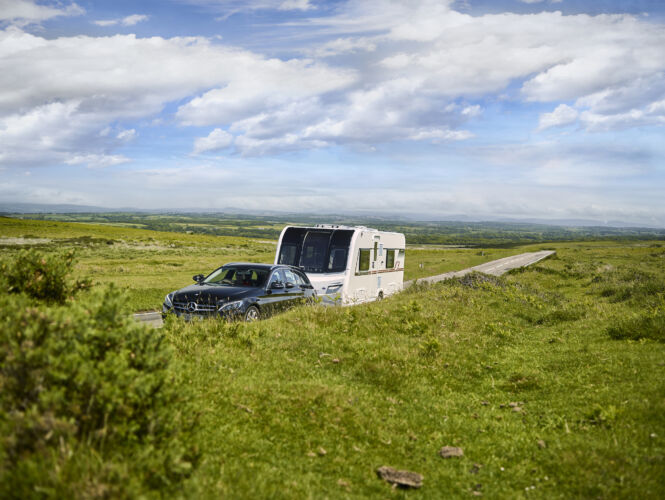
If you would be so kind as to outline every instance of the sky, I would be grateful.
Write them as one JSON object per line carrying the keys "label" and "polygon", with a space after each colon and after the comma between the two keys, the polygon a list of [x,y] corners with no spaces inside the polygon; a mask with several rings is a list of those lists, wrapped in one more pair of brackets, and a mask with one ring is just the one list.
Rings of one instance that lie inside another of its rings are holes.
{"label": "sky", "polygon": [[0,0],[0,202],[92,205],[113,208],[278,211],[302,213],[354,213],[432,218],[578,219],[665,227],[665,3],[660,0],[244,0],[57,1]]}

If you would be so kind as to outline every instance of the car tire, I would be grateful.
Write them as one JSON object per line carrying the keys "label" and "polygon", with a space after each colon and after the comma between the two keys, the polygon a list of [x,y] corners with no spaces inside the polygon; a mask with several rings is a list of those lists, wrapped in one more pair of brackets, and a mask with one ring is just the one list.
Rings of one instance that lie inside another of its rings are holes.
{"label": "car tire", "polygon": [[259,320],[261,316],[260,312],[257,306],[251,305],[253,306],[249,306],[245,312],[244,317],[244,321],[247,322],[253,322]]}

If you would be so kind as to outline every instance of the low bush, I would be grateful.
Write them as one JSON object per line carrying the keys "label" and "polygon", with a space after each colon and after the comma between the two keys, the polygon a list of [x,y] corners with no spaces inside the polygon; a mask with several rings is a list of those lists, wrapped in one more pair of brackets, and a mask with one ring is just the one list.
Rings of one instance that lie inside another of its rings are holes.
{"label": "low bush", "polygon": [[33,298],[48,302],[62,303],[68,298],[74,295],[79,290],[89,288],[90,284],[88,280],[80,281],[74,281],[69,279],[74,262],[74,251],[46,254],[33,249],[20,251],[13,261],[0,264],[1,280],[6,281],[2,288],[11,293],[24,293]]}
{"label": "low bush", "polygon": [[658,308],[623,320],[607,329],[607,333],[611,338],[618,339],[629,339],[633,340],[648,339],[654,340],[660,342],[665,342],[665,312]]}
{"label": "low bush", "polygon": [[586,311],[583,305],[577,305],[575,306],[570,306],[558,307],[538,318],[534,323],[540,325],[555,325],[564,322],[576,321],[582,319],[586,316]]}
{"label": "low bush", "polygon": [[596,285],[597,293],[602,297],[607,298],[614,303],[627,301],[632,299],[640,303],[645,299],[656,295],[665,293],[665,280],[651,273],[631,270],[632,271],[614,271],[595,276],[592,280],[592,284]]}
{"label": "low bush", "polygon": [[[172,353],[160,332],[148,330],[131,319],[123,293],[112,287],[80,295],[78,300],[59,304],[77,285],[68,285],[67,272],[73,263],[69,255],[41,255],[33,252],[23,254],[3,266],[11,277],[27,276],[23,290],[15,286],[12,294],[0,295],[0,498],[61,497],[109,497],[136,496],[152,490],[173,488],[190,473],[196,461],[196,450],[186,445],[193,417],[185,413],[187,407],[176,372],[172,367]],[[42,279],[34,283],[34,269],[39,269]]]}

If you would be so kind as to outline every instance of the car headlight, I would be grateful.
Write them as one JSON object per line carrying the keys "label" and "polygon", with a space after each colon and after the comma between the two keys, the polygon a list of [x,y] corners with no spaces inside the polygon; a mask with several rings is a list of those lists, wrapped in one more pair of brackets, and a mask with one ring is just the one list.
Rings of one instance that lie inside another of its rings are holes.
{"label": "car headlight", "polygon": [[326,292],[327,294],[338,293],[342,287],[344,285],[340,284],[335,284],[327,287],[327,291]]}
{"label": "car headlight", "polygon": [[239,301],[235,301],[226,303],[222,303],[218,304],[218,311],[221,312],[227,312],[236,311],[242,307],[243,302],[244,301],[240,300]]}
{"label": "car headlight", "polygon": [[173,292],[167,294],[164,299],[164,306],[170,309],[171,308],[173,307],[172,299],[173,297]]}

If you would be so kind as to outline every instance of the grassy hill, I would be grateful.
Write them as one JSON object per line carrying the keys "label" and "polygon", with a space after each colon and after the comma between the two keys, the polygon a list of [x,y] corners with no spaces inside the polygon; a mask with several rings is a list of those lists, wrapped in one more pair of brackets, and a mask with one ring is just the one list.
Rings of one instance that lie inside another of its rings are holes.
{"label": "grassy hill", "polygon": [[[252,325],[207,321],[188,324],[171,319],[159,331],[128,323],[117,292],[81,292],[74,301],[57,306],[1,295],[0,385],[7,390],[0,393],[0,483],[16,485],[13,495],[48,497],[158,496],[196,498],[341,498],[382,497],[463,498],[479,494],[491,498],[661,498],[665,487],[665,247],[664,241],[556,243],[557,256],[499,279],[478,275],[429,286],[417,286],[381,302],[348,308],[302,307]],[[76,246],[82,259],[76,275],[99,266],[101,281],[117,281],[128,287],[141,282],[139,268],[152,280],[168,271],[163,262],[183,263],[172,275],[193,274],[190,254],[204,262],[220,247],[220,254],[269,259],[273,246],[252,241],[93,226],[17,226],[1,218],[3,238],[51,239],[36,245],[48,252],[61,245]],[[18,376],[15,366],[33,366],[35,387],[54,388],[40,404],[46,409],[28,433],[19,433],[16,409],[7,394]],[[395,489],[377,477],[375,470],[384,465],[420,473],[425,478],[419,491]],[[64,386],[74,398],[86,387],[105,402],[97,412],[98,428],[89,424],[86,405],[69,405]],[[33,341],[50,337],[69,339],[76,350],[56,341],[49,362],[34,367]],[[43,428],[61,411],[74,430],[64,447]],[[410,250],[409,254],[433,259],[431,265],[450,266],[458,250]],[[444,459],[437,454],[442,446],[462,447],[464,457]],[[2,261],[11,261],[19,252],[6,240]],[[486,258],[476,250],[464,250],[469,258]],[[128,280],[115,268],[119,265],[132,271]],[[144,380],[150,389],[134,385],[134,380]],[[101,351],[87,351],[91,339]],[[154,433],[150,421],[167,430]],[[63,363],[75,354],[83,361]],[[23,442],[23,458],[14,451]],[[75,238],[93,238],[79,245]]]}
{"label": "grassy hill", "polygon": [[[558,249],[558,257],[500,279],[476,277],[413,289],[383,302],[343,309],[302,308],[255,325],[167,323],[166,330],[202,414],[198,437],[205,458],[185,489],[187,495],[250,497],[466,497],[477,491],[490,498],[538,497],[659,498],[665,490],[665,383],[664,247],[587,244]],[[376,477],[374,470],[383,464],[424,474],[424,487],[416,493],[394,490]],[[436,452],[447,445],[463,448],[463,458],[442,459]]]}

